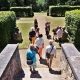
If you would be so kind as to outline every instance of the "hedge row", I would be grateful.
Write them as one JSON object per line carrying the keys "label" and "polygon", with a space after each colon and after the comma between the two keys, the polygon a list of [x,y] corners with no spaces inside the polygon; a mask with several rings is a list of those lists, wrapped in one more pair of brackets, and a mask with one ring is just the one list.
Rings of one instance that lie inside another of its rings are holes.
{"label": "hedge row", "polygon": [[52,16],[65,16],[65,12],[68,11],[78,9],[80,9],[80,6],[49,6],[49,15]]}
{"label": "hedge row", "polygon": [[69,33],[69,38],[68,36],[69,41],[75,44],[76,45],[80,46],[80,10],[73,10],[71,11],[67,11],[65,14],[65,18],[66,28]]}
{"label": "hedge row", "polygon": [[16,16],[19,17],[33,17],[34,15],[33,10],[32,12],[32,7],[11,7],[10,10],[15,12]]}
{"label": "hedge row", "polygon": [[11,11],[1,11],[0,14],[0,46],[1,48],[5,46],[12,41],[12,34],[15,28],[16,24],[16,17],[14,12],[13,11],[9,12]]}

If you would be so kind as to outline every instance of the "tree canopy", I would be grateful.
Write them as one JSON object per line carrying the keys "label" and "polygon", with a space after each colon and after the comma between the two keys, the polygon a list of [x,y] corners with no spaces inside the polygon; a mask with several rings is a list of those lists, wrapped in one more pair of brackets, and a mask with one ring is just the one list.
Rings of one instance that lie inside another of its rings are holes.
{"label": "tree canopy", "polygon": [[0,9],[5,9],[3,8],[8,9],[9,9],[10,5],[11,7],[16,6],[32,6],[34,12],[35,11],[46,11],[47,10],[49,6],[54,5],[72,5],[72,6],[76,5],[80,5],[80,0],[0,0]]}

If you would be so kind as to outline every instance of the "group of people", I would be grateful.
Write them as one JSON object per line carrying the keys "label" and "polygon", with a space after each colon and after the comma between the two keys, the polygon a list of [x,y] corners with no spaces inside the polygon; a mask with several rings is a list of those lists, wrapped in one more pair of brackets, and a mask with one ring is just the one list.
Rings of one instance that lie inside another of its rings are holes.
{"label": "group of people", "polygon": [[[36,60],[37,62],[36,55],[35,46],[32,44],[30,44],[30,48],[31,49],[27,50],[26,55],[27,63],[29,66],[31,73],[35,73],[36,72],[35,68],[36,70]],[[53,40],[51,38],[49,41],[49,45],[46,47],[45,54],[46,65],[48,66],[49,70],[51,70],[51,66],[53,58],[53,57],[56,58],[56,46],[53,45]],[[43,60],[41,52],[40,54],[39,52],[40,58],[39,60]],[[40,52],[41,49],[41,44],[39,44],[40,47],[38,48]],[[39,38],[38,37],[38,39],[39,39]],[[37,39],[37,41],[38,41],[38,40]],[[43,42],[43,41],[42,40],[42,42]],[[50,55],[47,55],[48,54]]]}
{"label": "group of people", "polygon": [[60,44],[61,43],[62,43],[61,37],[62,38],[64,34],[67,34],[68,37],[68,32],[66,31],[64,26],[62,27],[59,26],[57,27],[52,30],[53,34],[53,38],[54,40],[58,40]]}
{"label": "group of people", "polygon": [[[53,33],[53,40],[58,40],[59,42],[60,44],[61,42],[61,38],[62,38],[64,33],[67,34],[69,33],[65,30],[65,27],[57,26],[55,29],[54,27],[52,31]],[[45,25],[45,31],[47,38],[47,39],[51,39],[50,30],[50,22],[46,22]]]}
{"label": "group of people", "polygon": [[[43,36],[39,31],[40,29],[38,27],[38,23],[36,18],[34,21],[34,27],[32,27],[29,33],[29,39],[30,43],[29,48],[31,49],[27,50],[26,54],[27,64],[29,65],[30,69],[31,72],[34,73],[36,72],[35,67],[36,69],[36,64],[37,58],[36,60],[36,55],[35,46],[38,52],[37,53],[39,54],[39,58],[41,58],[38,60],[42,60],[43,59],[42,52],[42,51],[44,47],[44,43]],[[52,63],[53,57],[56,58],[56,46],[53,45],[53,40],[51,39],[49,40],[49,44],[46,48],[45,51],[45,55],[46,63],[49,69],[51,69],[51,65]],[[45,24],[47,27],[45,27],[45,29],[47,37],[48,37],[48,35],[49,33],[47,32],[50,31],[50,22],[49,22]],[[48,28],[49,27],[49,30],[48,29]]]}
{"label": "group of people", "polygon": [[40,60],[42,57],[42,50],[44,47],[44,41],[42,37],[44,36],[39,32],[40,28],[39,30],[37,19],[35,19],[34,22],[34,27],[31,27],[31,29],[29,33],[29,38],[30,44],[34,44],[32,45],[36,44],[36,47],[37,51],[39,54]]}

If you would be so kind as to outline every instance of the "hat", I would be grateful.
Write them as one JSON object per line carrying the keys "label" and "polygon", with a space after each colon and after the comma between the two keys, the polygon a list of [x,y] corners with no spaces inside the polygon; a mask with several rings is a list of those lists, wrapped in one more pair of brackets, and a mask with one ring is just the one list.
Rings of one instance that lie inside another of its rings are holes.
{"label": "hat", "polygon": [[52,43],[54,41],[51,39],[48,41]]}

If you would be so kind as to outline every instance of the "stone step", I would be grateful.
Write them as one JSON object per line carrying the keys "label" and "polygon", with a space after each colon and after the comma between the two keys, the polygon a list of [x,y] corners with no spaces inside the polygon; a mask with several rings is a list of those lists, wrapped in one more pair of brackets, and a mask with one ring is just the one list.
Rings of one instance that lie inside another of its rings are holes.
{"label": "stone step", "polygon": [[22,74],[21,72],[20,75],[19,74],[15,80],[61,80],[61,74],[59,70],[57,69],[59,68],[51,68],[53,69],[49,71],[49,69],[47,68],[36,68],[37,72],[33,74],[29,71],[29,68],[23,68]]}

